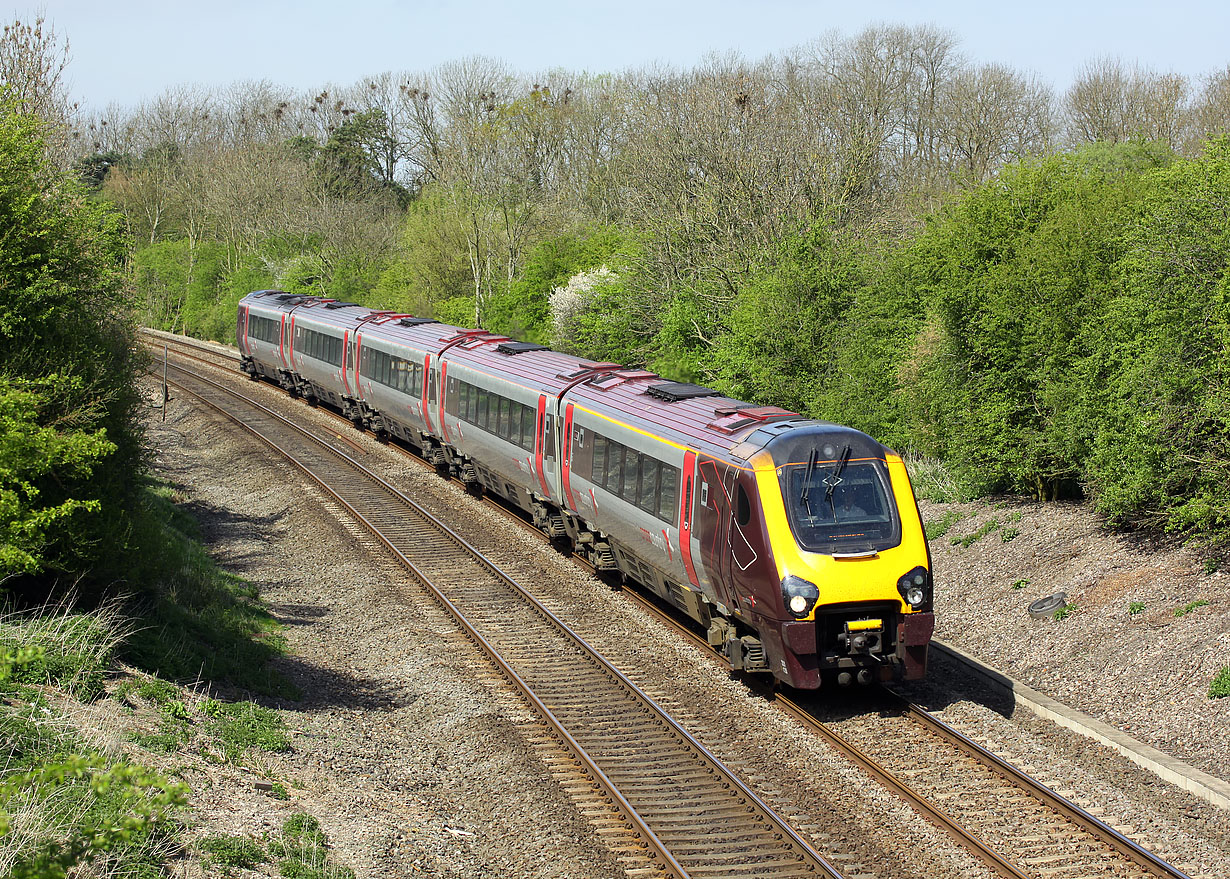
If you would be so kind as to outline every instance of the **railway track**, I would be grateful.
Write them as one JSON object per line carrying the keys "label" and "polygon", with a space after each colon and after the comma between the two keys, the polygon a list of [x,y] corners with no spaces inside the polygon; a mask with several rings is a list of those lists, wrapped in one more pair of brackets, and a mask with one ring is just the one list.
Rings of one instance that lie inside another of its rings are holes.
{"label": "railway track", "polygon": [[[881,710],[842,722],[842,733],[820,719],[816,706],[775,693],[774,704],[820,735],[882,785],[904,799],[996,874],[1014,879],[1113,875],[1186,879],[1186,874],[1142,848],[1109,825],[984,749],[927,712],[888,692]],[[584,725],[597,736],[632,741],[627,703],[616,702],[609,705],[595,704],[581,712],[594,721]],[[239,359],[225,350],[169,336],[165,342],[178,356],[232,370]],[[547,676],[564,689],[589,686],[587,677],[570,667]],[[629,591],[630,595],[700,643],[703,639],[654,604]],[[691,792],[696,775],[681,775],[684,792]],[[524,658],[536,648],[523,642],[513,650]],[[748,873],[720,872],[716,875],[780,875],[753,869]],[[594,775],[604,787],[621,779]],[[904,740],[916,745],[907,752],[899,746]],[[501,613],[487,621],[498,628]],[[813,870],[800,875],[837,875]],[[551,650],[571,650],[564,641]],[[465,575],[445,570],[445,578]],[[331,444],[348,442],[339,434]],[[690,839],[692,848],[705,845]],[[562,696],[557,686],[551,698]],[[821,861],[820,870],[833,870]]]}
{"label": "railway track", "polygon": [[480,552],[364,466],[338,438],[316,436],[246,396],[171,361],[168,380],[253,433],[281,453],[369,530],[436,599],[527,699],[615,805],[663,872],[677,877],[829,877],[839,879],[842,875],[734,774],[624,676]]}

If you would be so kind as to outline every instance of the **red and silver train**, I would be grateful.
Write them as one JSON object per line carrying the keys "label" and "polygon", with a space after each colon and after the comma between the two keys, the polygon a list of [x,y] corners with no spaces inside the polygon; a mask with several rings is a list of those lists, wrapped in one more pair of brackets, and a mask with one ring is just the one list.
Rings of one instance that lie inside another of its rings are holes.
{"label": "red and silver train", "polygon": [[931,562],[917,506],[902,458],[862,432],[778,409],[739,402],[700,386],[667,381],[650,372],[586,360],[506,337],[342,302],[269,290],[251,293],[239,303],[237,334],[243,369],[309,399],[333,405],[360,427],[407,442],[440,468],[519,507],[550,537],[570,544],[598,568],[636,581],[707,628],[709,642],[737,670],[768,673],[795,688],[924,677],[933,627]]}

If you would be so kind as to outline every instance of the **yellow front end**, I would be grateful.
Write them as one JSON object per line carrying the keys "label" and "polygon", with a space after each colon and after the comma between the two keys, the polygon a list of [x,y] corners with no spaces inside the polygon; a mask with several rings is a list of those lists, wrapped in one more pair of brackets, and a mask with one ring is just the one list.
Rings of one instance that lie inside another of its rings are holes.
{"label": "yellow front end", "polygon": [[[796,663],[810,679],[813,667],[817,673],[831,672],[840,682],[921,678],[925,674],[926,650],[932,631],[929,552],[905,465],[900,457],[889,453],[884,459],[858,459],[862,462],[885,467],[899,525],[899,541],[895,545],[827,552],[808,551],[795,537],[784,501],[782,472],[766,451],[752,460],[764,513],[767,534],[781,582],[787,584],[797,578],[819,590],[814,605],[800,613],[784,590],[783,603],[786,618],[781,625],[783,656],[781,662],[793,678]],[[912,605],[906,595],[917,598],[920,592],[908,592],[908,575],[925,579],[924,599]],[[814,660],[807,655],[810,648],[817,654]]]}

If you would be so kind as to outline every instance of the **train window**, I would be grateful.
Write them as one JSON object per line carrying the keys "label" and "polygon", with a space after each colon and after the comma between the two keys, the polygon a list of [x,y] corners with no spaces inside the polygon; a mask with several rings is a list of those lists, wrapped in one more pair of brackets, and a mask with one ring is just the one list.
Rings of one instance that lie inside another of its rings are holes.
{"label": "train window", "polygon": [[642,455],[628,448],[625,453],[622,487],[620,493],[621,497],[631,503],[636,503],[638,495],[638,480]]}
{"label": "train window", "polygon": [[595,435],[593,447],[593,455],[591,471],[591,482],[599,486],[603,486],[605,481],[608,441],[604,436]]}
{"label": "train window", "polygon": [[555,459],[554,431],[553,424],[553,415],[547,414],[544,419],[544,439],[545,457],[551,460]]}
{"label": "train window", "polygon": [[660,470],[657,517],[673,525],[676,521],[680,470],[670,465],[662,464]]}
{"label": "train window", "polygon": [[608,447],[606,477],[603,484],[605,488],[613,493],[617,494],[622,483],[622,471],[624,455],[624,447],[617,442],[610,442]]}
{"label": "train window", "polygon": [[655,458],[641,455],[640,460],[641,465],[640,472],[640,486],[636,505],[647,512],[656,513],[659,471],[660,463]]}
{"label": "train window", "polygon": [[749,497],[741,481],[737,488],[736,497],[736,508],[735,512],[737,524],[742,527],[748,525],[751,519],[751,506]]}
{"label": "train window", "polygon": [[536,424],[537,413],[535,409],[526,405],[522,405],[521,443],[522,447],[528,451],[533,451],[535,446]]}
{"label": "train window", "polygon": [[485,430],[487,429],[489,410],[489,400],[488,393],[485,389],[479,388],[477,395],[477,403],[474,423],[481,428]]}

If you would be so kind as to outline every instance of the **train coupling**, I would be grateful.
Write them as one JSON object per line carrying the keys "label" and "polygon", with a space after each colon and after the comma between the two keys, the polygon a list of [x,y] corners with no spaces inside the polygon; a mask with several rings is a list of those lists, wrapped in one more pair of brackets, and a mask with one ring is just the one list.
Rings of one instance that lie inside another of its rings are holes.
{"label": "train coupling", "polygon": [[837,642],[850,655],[869,655],[882,653],[885,639],[883,621],[879,619],[868,619],[864,620],[849,620],[844,625],[844,630],[837,634]]}

